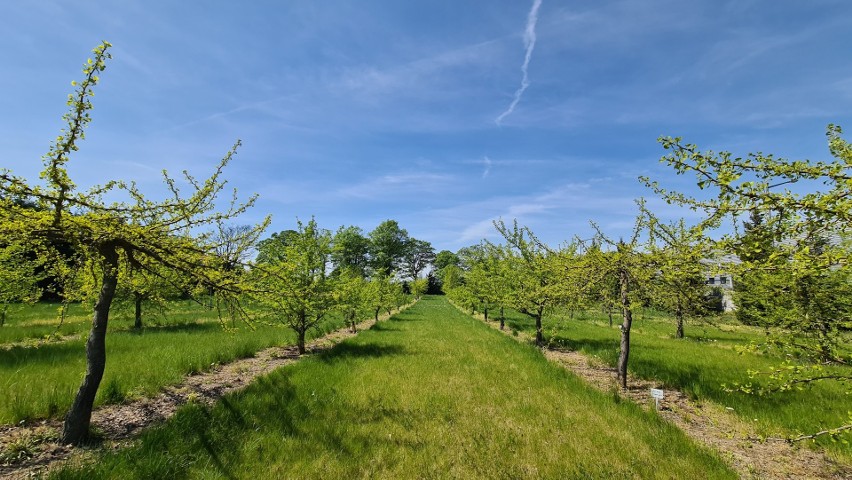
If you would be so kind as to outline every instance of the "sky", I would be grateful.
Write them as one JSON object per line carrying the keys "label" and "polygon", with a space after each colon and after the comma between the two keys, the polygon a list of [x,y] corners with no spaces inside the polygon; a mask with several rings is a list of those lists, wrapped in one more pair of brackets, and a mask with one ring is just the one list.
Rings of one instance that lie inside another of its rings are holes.
{"label": "sky", "polygon": [[0,167],[37,182],[42,157],[61,128],[71,81],[82,79],[81,66],[102,39],[113,43],[112,58],[95,92],[92,124],[68,167],[70,176],[82,188],[115,179],[135,180],[152,199],[164,196],[161,170],[205,178],[238,138],[243,144],[225,176],[244,198],[258,193],[257,206],[234,223],[255,223],[271,213],[270,234],[314,216],[319,225],[334,231],[341,225],[356,225],[368,232],[385,219],[394,219],[414,237],[452,251],[486,239],[500,241],[492,221],[517,219],[549,244],[591,236],[590,220],[612,237],[629,236],[639,196],[661,217],[694,219],[696,214],[666,205],[636,179],[646,174],[668,187],[692,193],[696,184],[658,161],[665,152],[656,141],[660,135],[680,136],[702,148],[744,155],[755,150],[790,158],[830,159],[824,133],[829,122],[852,129],[852,1],[844,0],[653,0],[633,1],[586,0],[274,1],[31,1],[0,4],[0,133]]}

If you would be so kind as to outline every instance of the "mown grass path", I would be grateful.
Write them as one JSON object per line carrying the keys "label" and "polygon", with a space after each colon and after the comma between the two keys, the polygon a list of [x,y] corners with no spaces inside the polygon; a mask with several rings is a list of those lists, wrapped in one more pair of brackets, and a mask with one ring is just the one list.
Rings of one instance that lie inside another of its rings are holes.
{"label": "mown grass path", "polygon": [[[793,445],[779,438],[762,439],[754,430],[754,425],[744,421],[723,406],[707,400],[696,401],[677,389],[666,388],[664,400],[660,402],[661,410],[659,414],[682,430],[690,437],[713,448],[744,478],[801,479],[852,479],[852,466],[829,457],[822,452],[808,448],[804,445]],[[616,369],[603,362],[600,358],[578,351],[570,351],[558,346],[551,346],[541,351],[545,357],[569,370],[599,390],[609,392],[619,389]],[[659,380],[638,378],[631,372],[628,376],[628,390],[618,392],[623,397],[647,409],[654,403],[650,396],[650,388],[664,388]],[[504,334],[529,345],[534,342],[534,336],[527,331],[501,330]],[[499,323],[486,323],[494,329],[499,329]],[[484,320],[481,315],[475,315],[477,319]]]}
{"label": "mown grass path", "polygon": [[547,361],[535,348],[521,345],[459,312],[441,297],[427,297],[410,309],[321,354],[269,374],[242,391],[227,396],[214,406],[188,405],[163,426],[144,433],[136,445],[54,475],[58,478],[562,478],[737,478],[721,460],[654,414],[595,390],[565,370]]}

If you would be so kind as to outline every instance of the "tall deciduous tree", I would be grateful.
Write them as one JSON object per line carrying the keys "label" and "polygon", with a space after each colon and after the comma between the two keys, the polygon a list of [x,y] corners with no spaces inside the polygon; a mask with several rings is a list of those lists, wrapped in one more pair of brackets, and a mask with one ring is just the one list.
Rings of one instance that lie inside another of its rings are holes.
{"label": "tall deciduous tree", "polygon": [[399,227],[399,224],[394,220],[386,220],[369,233],[370,245],[370,257],[371,266],[376,273],[383,276],[389,276],[400,268],[403,257],[406,251],[406,247],[410,239],[406,230]]}
{"label": "tall deciduous tree", "polygon": [[[69,112],[63,117],[67,124],[43,159],[42,184],[33,184],[7,170],[0,171],[0,238],[43,245],[66,243],[98,265],[98,290],[91,329],[86,345],[86,373],[65,421],[62,436],[63,443],[79,444],[87,439],[93,403],[106,366],[105,340],[110,310],[119,279],[120,262],[125,259],[140,270],[152,270],[159,265],[182,272],[216,291],[225,302],[238,302],[239,282],[224,270],[212,246],[193,233],[201,227],[218,223],[237,216],[254,202],[254,196],[245,203],[238,203],[235,191],[228,208],[224,212],[216,211],[214,202],[225,187],[222,172],[236,152],[239,142],[225,156],[208,179],[201,181],[185,173],[184,178],[189,188],[189,194],[182,193],[176,180],[164,173],[164,179],[171,198],[158,202],[147,199],[133,182],[111,181],[81,193],[67,173],[66,165],[84,137],[84,131],[90,120],[92,90],[106,66],[110,44],[105,42],[94,49],[94,57],[84,65],[82,82],[73,82],[76,91],[68,96]],[[109,204],[103,196],[116,191],[123,192],[128,201]],[[9,199],[26,198],[36,203],[39,208],[24,208]]]}
{"label": "tall deciduous tree", "polygon": [[409,238],[405,245],[401,260],[401,268],[403,275],[413,281],[417,280],[422,272],[434,261],[436,256],[432,245],[427,241],[411,238]]}
{"label": "tall deciduous tree", "polygon": [[343,227],[341,226],[335,234],[332,243],[332,261],[334,268],[339,270],[350,269],[354,269],[363,277],[368,276],[369,262],[370,240],[364,236],[361,229],[355,226]]}

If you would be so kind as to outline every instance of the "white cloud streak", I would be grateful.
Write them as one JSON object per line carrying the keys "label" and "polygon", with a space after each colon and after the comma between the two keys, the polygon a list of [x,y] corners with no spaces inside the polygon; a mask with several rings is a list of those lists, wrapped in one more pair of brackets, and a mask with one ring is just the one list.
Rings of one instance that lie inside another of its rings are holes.
{"label": "white cloud streak", "polygon": [[520,100],[523,94],[530,84],[528,76],[528,68],[535,45],[536,41],[536,33],[535,29],[538,18],[538,12],[543,0],[534,0],[533,5],[528,15],[526,26],[523,38],[526,50],[524,61],[521,67],[522,77],[521,85],[516,91],[513,99],[508,108],[495,119],[496,125],[501,125],[502,121],[514,111]]}
{"label": "white cloud streak", "polygon": [[483,179],[487,177],[491,170],[492,164],[491,160],[488,156],[484,156],[483,162],[485,166],[482,176]]}

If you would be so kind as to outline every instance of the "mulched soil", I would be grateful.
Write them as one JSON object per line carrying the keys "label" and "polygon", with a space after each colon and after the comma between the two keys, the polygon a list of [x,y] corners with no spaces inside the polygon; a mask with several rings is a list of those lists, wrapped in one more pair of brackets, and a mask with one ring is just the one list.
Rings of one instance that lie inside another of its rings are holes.
{"label": "mulched soil", "polygon": [[[40,477],[49,469],[74,456],[85,456],[91,454],[91,450],[121,448],[147,428],[171,417],[179,407],[189,402],[211,404],[227,393],[244,388],[258,377],[301,359],[296,346],[268,348],[257,352],[255,356],[215,367],[209,371],[187,377],[181,384],[167,387],[155,397],[137,399],[123,404],[107,405],[97,408],[92,414],[92,428],[102,440],[98,446],[78,449],[56,442],[63,423],[60,418],[0,426],[0,478],[18,479]],[[314,340],[306,345],[307,355],[317,354],[355,335],[346,327]],[[375,323],[373,319],[357,324],[357,331],[368,329]]]}

